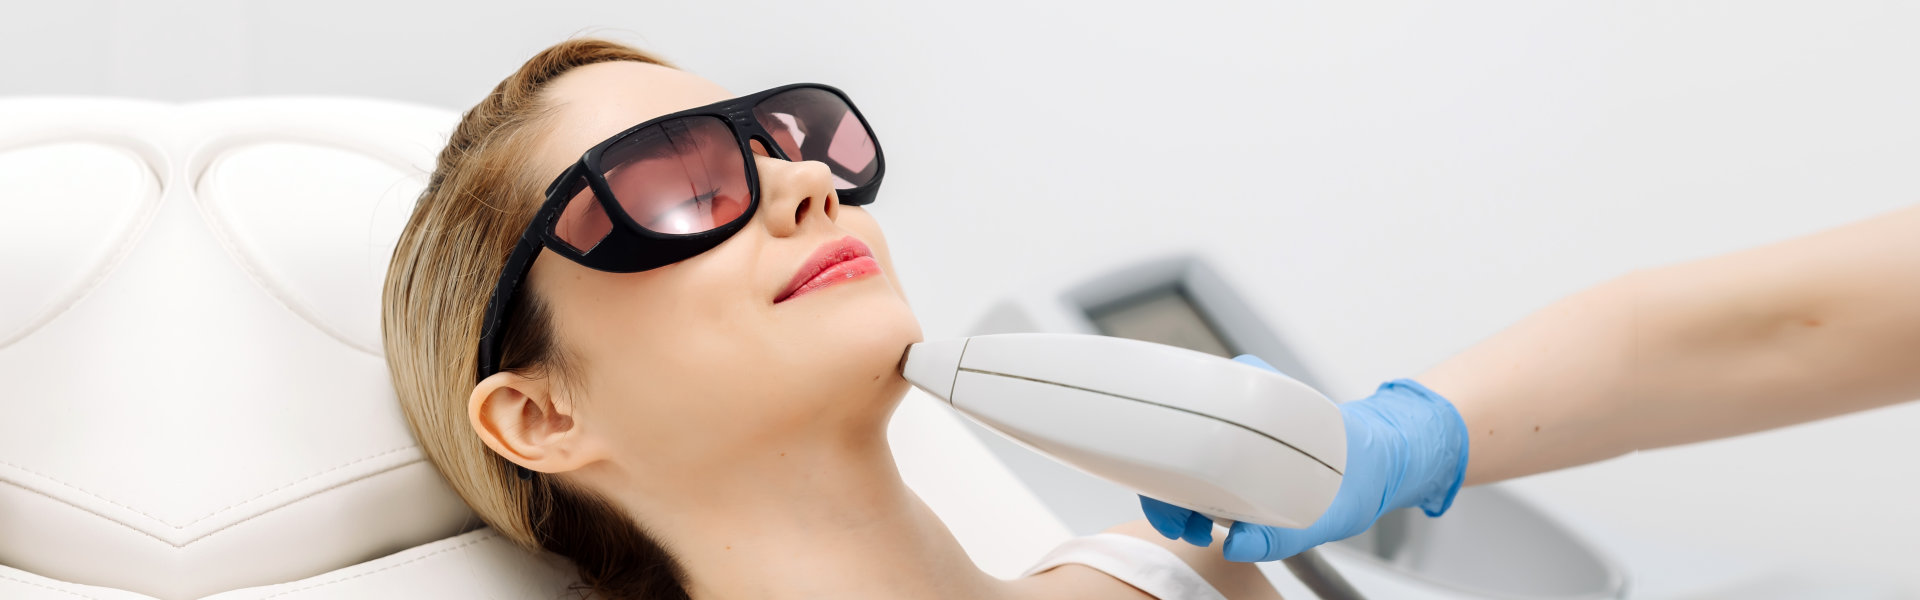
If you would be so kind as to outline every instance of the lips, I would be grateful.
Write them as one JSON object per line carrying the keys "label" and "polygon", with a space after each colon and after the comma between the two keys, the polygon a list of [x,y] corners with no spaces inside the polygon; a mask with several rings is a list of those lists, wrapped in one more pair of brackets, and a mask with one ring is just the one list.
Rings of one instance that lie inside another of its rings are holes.
{"label": "lips", "polygon": [[852,235],[824,244],[802,263],[789,283],[773,300],[777,304],[828,286],[880,272],[879,265],[866,245]]}

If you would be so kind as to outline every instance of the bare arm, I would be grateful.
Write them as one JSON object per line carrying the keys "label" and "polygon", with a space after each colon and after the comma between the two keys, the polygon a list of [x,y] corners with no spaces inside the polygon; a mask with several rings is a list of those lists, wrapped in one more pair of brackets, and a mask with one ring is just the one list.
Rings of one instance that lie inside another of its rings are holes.
{"label": "bare arm", "polygon": [[1715,258],[1633,273],[1561,300],[1434,368],[1417,379],[1455,403],[1468,428],[1471,442],[1466,485],[1480,484],[1607,459],[1627,452],[1737,435],[1920,398],[1920,205],[1819,234]]}

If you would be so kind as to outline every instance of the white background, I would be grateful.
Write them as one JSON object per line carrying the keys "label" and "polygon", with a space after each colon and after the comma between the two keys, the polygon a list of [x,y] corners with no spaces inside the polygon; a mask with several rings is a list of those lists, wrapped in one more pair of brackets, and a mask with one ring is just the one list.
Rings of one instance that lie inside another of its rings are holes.
{"label": "white background", "polygon": [[[1033,282],[1173,250],[1201,250],[1248,292],[1338,398],[1362,397],[1380,380],[1412,375],[1558,297],[1636,268],[1695,258],[1802,234],[1915,203],[1920,180],[1920,6],[1888,2],[1631,2],[1281,3],[1001,1],[923,2],[281,2],[5,1],[0,10],[0,94],[118,95],[179,101],[236,95],[307,94],[373,96],[464,110],[537,49],[579,32],[600,33],[647,48],[742,93],[793,81],[821,81],[847,89],[876,125],[890,159],[886,192],[878,206],[911,298],[931,337],[961,335],[992,301]],[[1809,574],[1894,579],[1920,591],[1920,405],[1891,408],[1742,439],[1653,452],[1517,482],[1523,492],[1594,527],[1781,565]]]}

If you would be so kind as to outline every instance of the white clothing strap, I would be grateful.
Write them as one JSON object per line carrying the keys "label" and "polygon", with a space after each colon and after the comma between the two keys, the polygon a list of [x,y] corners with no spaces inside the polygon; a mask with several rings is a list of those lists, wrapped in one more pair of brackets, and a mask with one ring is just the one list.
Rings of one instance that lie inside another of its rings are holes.
{"label": "white clothing strap", "polygon": [[1169,550],[1142,539],[1122,534],[1103,533],[1072,539],[1058,546],[1022,575],[1029,576],[1065,564],[1081,564],[1102,572],[1134,587],[1159,600],[1228,600],[1209,584],[1190,566]]}

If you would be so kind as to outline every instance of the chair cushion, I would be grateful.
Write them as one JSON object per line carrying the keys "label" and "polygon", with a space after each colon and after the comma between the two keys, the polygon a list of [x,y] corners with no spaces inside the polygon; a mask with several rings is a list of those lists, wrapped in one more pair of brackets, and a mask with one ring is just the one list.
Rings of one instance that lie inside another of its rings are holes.
{"label": "chair cushion", "polygon": [[255,101],[172,106],[126,101],[13,100],[1,105],[0,149],[0,205],[35,218],[0,220],[0,253],[24,268],[3,270],[8,293],[0,329],[0,375],[11,388],[0,403],[0,504],[0,563],[58,579],[175,600],[312,576],[458,533],[478,523],[418,451],[398,412],[378,345],[376,313],[385,254],[444,132],[454,122],[452,113],[378,102]]}
{"label": "chair cushion", "polygon": [[488,598],[533,600],[562,598],[575,581],[572,567],[554,555],[531,555],[491,529],[483,529],[420,546],[371,561],[293,582],[231,591],[211,596],[204,600],[265,600],[269,599],[412,600],[424,598]]}

